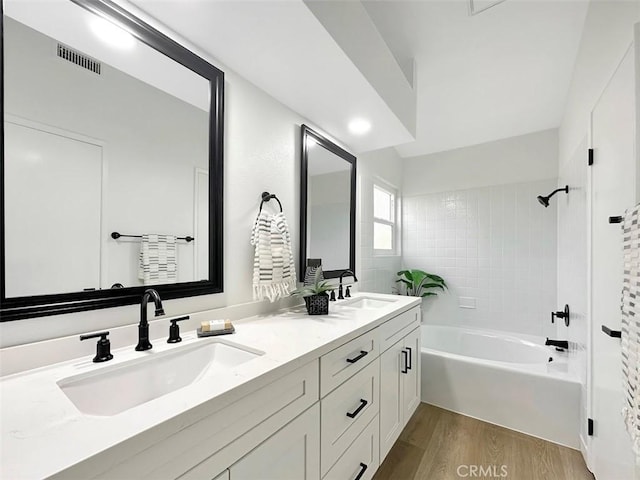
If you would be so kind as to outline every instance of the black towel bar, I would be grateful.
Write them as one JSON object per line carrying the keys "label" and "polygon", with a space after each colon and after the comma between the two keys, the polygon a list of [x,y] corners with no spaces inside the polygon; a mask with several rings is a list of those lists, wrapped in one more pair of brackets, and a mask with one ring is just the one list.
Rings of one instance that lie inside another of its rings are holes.
{"label": "black towel bar", "polygon": [[[114,239],[117,239],[121,237],[138,238],[142,238],[142,235],[133,235],[121,234],[118,232],[112,232],[110,236]],[[185,240],[186,242],[190,242],[195,240],[195,238],[191,236],[187,236],[185,237],[176,237],[177,240]]]}
{"label": "black towel bar", "polygon": [[610,216],[609,219],[609,223],[611,224],[615,224],[622,223],[623,221],[623,217],[621,216]]}

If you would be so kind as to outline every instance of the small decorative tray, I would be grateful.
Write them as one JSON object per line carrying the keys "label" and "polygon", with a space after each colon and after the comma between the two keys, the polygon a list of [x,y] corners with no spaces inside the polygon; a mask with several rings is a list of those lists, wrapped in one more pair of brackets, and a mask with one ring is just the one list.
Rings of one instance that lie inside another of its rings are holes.
{"label": "small decorative tray", "polygon": [[215,331],[203,332],[202,331],[201,327],[197,327],[197,336],[200,337],[217,336],[222,335],[231,334],[235,333],[235,329],[232,325],[232,327],[228,329],[224,329]]}

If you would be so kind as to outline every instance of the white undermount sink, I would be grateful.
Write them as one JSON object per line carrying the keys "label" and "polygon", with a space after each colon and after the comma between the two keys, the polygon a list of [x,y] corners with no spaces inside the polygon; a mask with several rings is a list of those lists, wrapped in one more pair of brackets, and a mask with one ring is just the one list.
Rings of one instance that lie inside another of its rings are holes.
{"label": "white undermount sink", "polygon": [[359,297],[359,298],[341,303],[342,306],[351,308],[368,309],[375,309],[384,307],[389,305],[395,302],[395,300],[380,299],[376,298],[366,297]]}
{"label": "white undermount sink", "polygon": [[230,369],[260,356],[264,352],[257,352],[217,340],[211,340],[182,346],[160,353],[153,353],[145,357],[106,367],[94,372],[80,374],[60,380],[56,384],[82,413],[91,415],[104,416],[114,415],[192,384],[203,375],[218,372],[223,373]]}

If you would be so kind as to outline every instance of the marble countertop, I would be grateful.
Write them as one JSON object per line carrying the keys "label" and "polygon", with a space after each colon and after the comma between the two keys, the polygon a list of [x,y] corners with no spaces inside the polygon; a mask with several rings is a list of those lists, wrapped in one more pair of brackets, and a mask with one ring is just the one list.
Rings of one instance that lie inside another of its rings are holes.
{"label": "marble countertop", "polygon": [[340,303],[331,304],[329,316],[309,316],[302,307],[234,321],[236,333],[215,338],[226,343],[260,351],[264,354],[222,373],[205,374],[192,384],[112,416],[94,416],[81,413],[56,384],[60,380],[83,373],[93,372],[144,357],[152,357],[190,344],[211,341],[210,337],[198,339],[194,331],[184,333],[180,344],[155,343],[153,349],[145,352],[136,352],[133,345],[113,350],[114,359],[104,363],[92,363],[92,355],[0,378],[0,426],[2,433],[0,448],[0,478],[15,479],[48,477],[139,434],[205,404],[224,406],[250,393],[254,384],[275,380],[384,322],[394,316],[420,304],[420,298],[366,293],[354,296],[395,300],[387,305],[374,309],[356,309]]}

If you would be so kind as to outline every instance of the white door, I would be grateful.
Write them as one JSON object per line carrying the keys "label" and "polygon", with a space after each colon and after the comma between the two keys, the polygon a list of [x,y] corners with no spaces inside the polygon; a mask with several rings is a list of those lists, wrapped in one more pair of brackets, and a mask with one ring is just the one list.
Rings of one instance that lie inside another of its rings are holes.
{"label": "white door", "polygon": [[402,354],[404,338],[385,351],[380,357],[380,461],[382,462],[399,436],[404,426],[403,419],[403,398],[404,388],[403,383],[404,359]]}
{"label": "white door", "polygon": [[40,295],[81,291],[90,288],[100,289],[100,259],[102,150],[100,146],[28,126],[5,121],[5,191],[6,293],[7,297]]}
{"label": "white door", "polygon": [[240,460],[230,468],[230,480],[320,480],[320,426],[319,405],[316,404],[284,427]]}
{"label": "white door", "polygon": [[620,331],[621,322],[620,305],[623,266],[622,255],[622,237],[620,225],[608,224],[608,217],[621,215],[636,203],[636,193],[637,163],[635,151],[635,82],[633,49],[629,49],[592,113],[592,143],[595,155],[595,161],[592,170],[591,210],[592,236],[592,346],[592,380],[591,387],[594,429],[589,455],[592,470],[598,480],[633,479],[633,458],[630,438],[625,430],[621,415],[623,400],[620,346],[620,340],[606,335],[601,331],[601,324]]}
{"label": "white door", "polygon": [[406,355],[408,363],[407,373],[403,377],[403,397],[402,401],[403,409],[403,426],[406,425],[420,403],[421,370],[420,351],[420,328],[418,328],[404,338],[404,349],[407,353]]}

